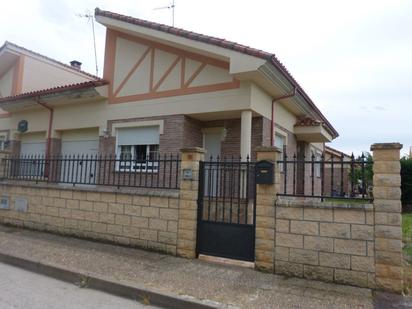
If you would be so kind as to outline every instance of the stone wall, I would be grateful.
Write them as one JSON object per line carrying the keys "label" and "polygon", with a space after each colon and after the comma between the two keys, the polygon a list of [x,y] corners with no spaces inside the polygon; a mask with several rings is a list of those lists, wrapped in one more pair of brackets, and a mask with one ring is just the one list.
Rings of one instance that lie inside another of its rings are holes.
{"label": "stone wall", "polygon": [[[150,249],[176,255],[179,208],[178,192],[170,191],[121,193],[110,188],[111,192],[105,192],[101,189],[93,188],[78,188],[36,184],[19,185],[2,183],[0,187],[0,195],[9,199],[10,209],[0,209],[0,223],[9,224],[35,229],[100,240]],[[16,202],[19,198],[27,201],[27,211],[16,210]]]}
{"label": "stone wall", "polygon": [[347,284],[365,287],[374,287],[375,281],[374,242],[374,213],[372,204],[337,204],[298,200],[278,200],[275,209],[276,222],[275,255],[275,269],[276,273],[317,280]]}

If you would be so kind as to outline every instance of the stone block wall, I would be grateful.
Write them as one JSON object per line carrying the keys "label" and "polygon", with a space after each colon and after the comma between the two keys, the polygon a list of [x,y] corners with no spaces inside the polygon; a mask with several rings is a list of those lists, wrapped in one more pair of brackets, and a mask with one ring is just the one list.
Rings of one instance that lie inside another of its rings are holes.
{"label": "stone block wall", "polygon": [[354,285],[364,287],[375,287],[374,235],[374,218],[373,205],[369,204],[362,205],[358,204],[346,205],[327,203],[306,202],[302,200],[278,200],[275,209],[276,224],[275,251],[275,273],[283,274],[310,279]]}
{"label": "stone block wall", "polygon": [[[177,237],[179,210],[179,203],[178,192],[174,191],[170,192],[166,191],[128,194],[124,193],[104,192],[97,189],[53,187],[40,184],[16,185],[2,183],[0,187],[0,195],[9,198],[10,209],[0,209],[0,223],[13,225],[75,236],[95,239],[150,249],[176,255],[177,249]],[[16,201],[19,197],[27,200],[27,212],[16,211]]]}

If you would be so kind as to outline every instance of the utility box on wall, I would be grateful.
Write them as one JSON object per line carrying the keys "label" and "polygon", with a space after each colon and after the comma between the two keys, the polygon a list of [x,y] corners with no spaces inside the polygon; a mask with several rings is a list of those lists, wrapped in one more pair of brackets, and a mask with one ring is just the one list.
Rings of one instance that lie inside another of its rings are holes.
{"label": "utility box on wall", "polygon": [[273,184],[274,182],[274,165],[273,163],[269,161],[264,160],[256,163],[255,168],[255,180],[256,184]]}

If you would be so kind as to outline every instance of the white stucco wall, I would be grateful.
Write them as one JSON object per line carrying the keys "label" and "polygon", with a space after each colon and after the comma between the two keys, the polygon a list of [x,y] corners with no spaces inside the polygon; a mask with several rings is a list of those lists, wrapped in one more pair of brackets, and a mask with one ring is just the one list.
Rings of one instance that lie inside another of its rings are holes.
{"label": "white stucco wall", "polygon": [[87,81],[93,79],[71,70],[58,65],[36,59],[26,55],[24,62],[22,85],[22,93],[59,86]]}
{"label": "white stucco wall", "polygon": [[0,79],[0,97],[6,97],[11,95],[12,94],[13,82],[13,77],[14,67],[11,67]]}

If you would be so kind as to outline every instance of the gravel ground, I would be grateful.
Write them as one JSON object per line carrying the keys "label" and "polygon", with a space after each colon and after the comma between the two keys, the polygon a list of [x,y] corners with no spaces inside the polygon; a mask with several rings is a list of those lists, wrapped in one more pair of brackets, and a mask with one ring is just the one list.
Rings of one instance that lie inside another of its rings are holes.
{"label": "gravel ground", "polygon": [[258,272],[251,269],[225,265],[213,264],[197,260],[189,260],[145,251],[38,232],[6,227],[0,227],[0,252],[9,254],[72,270],[107,278],[136,286],[142,286],[162,292],[183,296],[193,297],[200,300],[207,300],[241,308],[373,308],[372,294],[370,290],[347,286],[331,284],[286,277]]}

